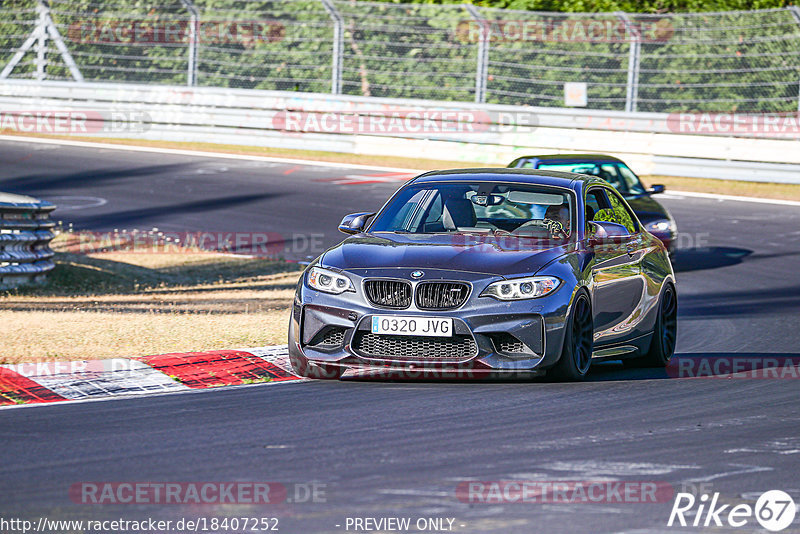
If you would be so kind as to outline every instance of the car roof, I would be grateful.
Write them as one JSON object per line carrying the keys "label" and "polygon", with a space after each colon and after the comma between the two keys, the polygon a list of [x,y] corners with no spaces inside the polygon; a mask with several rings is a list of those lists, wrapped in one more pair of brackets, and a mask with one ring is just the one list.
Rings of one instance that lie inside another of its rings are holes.
{"label": "car roof", "polygon": [[428,172],[414,179],[411,183],[422,183],[452,181],[495,181],[547,185],[568,188],[574,188],[577,182],[583,183],[590,182],[606,183],[595,176],[567,172],[535,169],[505,168],[470,168],[468,169],[458,169],[435,171]]}
{"label": "car roof", "polygon": [[605,154],[548,154],[546,155],[539,155],[525,156],[515,159],[515,161],[536,159],[536,160],[553,162],[558,161],[574,163],[581,162],[607,161],[614,162],[623,163],[623,161],[616,157]]}

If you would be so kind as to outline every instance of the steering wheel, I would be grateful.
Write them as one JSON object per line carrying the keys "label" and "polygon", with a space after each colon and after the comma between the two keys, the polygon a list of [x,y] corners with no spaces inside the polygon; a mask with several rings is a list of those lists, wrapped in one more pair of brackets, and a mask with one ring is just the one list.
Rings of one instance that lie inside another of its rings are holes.
{"label": "steering wheel", "polygon": [[527,228],[534,228],[540,230],[549,229],[544,222],[544,220],[533,219],[528,221],[527,221],[516,228],[510,233],[513,235],[518,235],[523,232]]}
{"label": "steering wheel", "polygon": [[567,233],[563,226],[561,222],[551,219],[544,218],[543,221],[544,225],[547,227],[551,234],[551,237],[556,238],[567,238]]}

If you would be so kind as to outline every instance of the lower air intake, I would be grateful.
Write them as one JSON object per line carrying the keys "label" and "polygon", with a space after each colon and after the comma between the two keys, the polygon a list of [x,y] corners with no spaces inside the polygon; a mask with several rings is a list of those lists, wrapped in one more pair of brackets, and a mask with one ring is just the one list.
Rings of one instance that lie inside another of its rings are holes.
{"label": "lower air intake", "polygon": [[357,332],[353,341],[353,349],[358,355],[369,358],[392,360],[462,360],[475,356],[477,352],[477,347],[473,338],[468,335],[455,335],[449,338],[429,338],[414,336],[382,335],[365,332]]}

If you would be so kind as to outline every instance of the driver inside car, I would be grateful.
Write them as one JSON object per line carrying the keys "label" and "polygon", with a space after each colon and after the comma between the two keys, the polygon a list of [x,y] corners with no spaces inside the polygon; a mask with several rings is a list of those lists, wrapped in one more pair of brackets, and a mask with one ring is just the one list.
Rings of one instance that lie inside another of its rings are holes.
{"label": "driver inside car", "polygon": [[552,205],[547,208],[544,217],[544,223],[549,227],[551,234],[555,237],[562,237],[569,234],[570,226],[569,218],[570,214],[569,206],[566,204],[561,204],[559,205]]}

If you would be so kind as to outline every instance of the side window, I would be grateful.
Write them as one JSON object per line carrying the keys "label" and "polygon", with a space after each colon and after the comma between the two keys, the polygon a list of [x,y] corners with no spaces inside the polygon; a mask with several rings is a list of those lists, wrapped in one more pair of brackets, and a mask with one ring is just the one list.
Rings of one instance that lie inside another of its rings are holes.
{"label": "side window", "polygon": [[636,175],[624,164],[620,164],[618,167],[621,175],[625,182],[627,194],[634,195],[645,193],[645,189]]}
{"label": "side window", "polygon": [[625,226],[629,233],[633,234],[638,231],[638,226],[635,218],[623,201],[618,196],[616,193],[609,192],[608,197],[611,204],[614,220],[611,221]]}
{"label": "side window", "polygon": [[597,214],[601,212],[608,204],[604,191],[600,188],[595,188],[587,191],[584,208],[586,225],[591,221],[601,219],[596,219]]}
{"label": "side window", "polygon": [[599,167],[599,173],[596,175],[605,180],[615,188],[620,189],[624,185],[618,173],[616,166],[612,164],[604,164]]}

